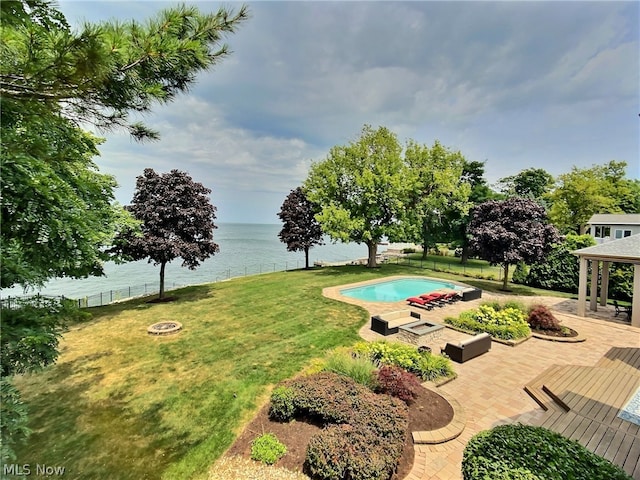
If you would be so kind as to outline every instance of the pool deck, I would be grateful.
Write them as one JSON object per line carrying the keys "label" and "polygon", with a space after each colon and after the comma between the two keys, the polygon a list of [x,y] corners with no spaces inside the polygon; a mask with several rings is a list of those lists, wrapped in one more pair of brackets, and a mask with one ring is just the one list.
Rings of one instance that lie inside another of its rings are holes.
{"label": "pool deck", "polygon": [[[461,464],[464,447],[474,434],[498,425],[517,422],[544,426],[576,440],[621,467],[634,478],[640,478],[640,435],[634,425],[614,415],[640,385],[640,371],[634,360],[618,361],[620,370],[608,374],[599,369],[611,367],[606,361],[616,352],[640,351],[640,329],[614,317],[614,307],[600,307],[596,313],[587,310],[589,317],[577,317],[577,300],[538,296],[517,298],[523,302],[548,305],[563,324],[578,331],[584,341],[577,343],[555,342],[532,338],[514,347],[494,342],[489,352],[462,364],[454,364],[457,379],[438,387],[426,385],[458,401],[465,413],[465,425],[461,434],[452,440],[438,444],[416,444],[414,466],[406,480],[461,480]],[[407,306],[406,302],[367,302],[341,296],[339,291],[344,286],[324,289],[325,296],[363,307],[372,315],[406,309],[421,313],[422,318],[434,322],[443,322],[444,318],[478,306],[483,300],[504,299],[504,295],[483,293],[483,299],[451,304],[431,311]],[[566,399],[571,409],[567,414],[555,405],[546,411],[524,391],[525,386],[540,380],[545,373],[553,375],[554,369],[564,370],[567,375],[564,381],[558,374],[549,383],[562,399]],[[436,354],[446,342],[457,342],[470,336],[448,328],[430,347]],[[371,331],[369,320],[359,331],[365,340],[397,340],[397,335],[383,336]],[[615,387],[605,383],[608,378],[616,378]],[[640,354],[633,353],[633,359],[640,360]],[[599,410],[593,410],[593,405],[598,405]],[[580,372],[580,381],[574,380]]]}

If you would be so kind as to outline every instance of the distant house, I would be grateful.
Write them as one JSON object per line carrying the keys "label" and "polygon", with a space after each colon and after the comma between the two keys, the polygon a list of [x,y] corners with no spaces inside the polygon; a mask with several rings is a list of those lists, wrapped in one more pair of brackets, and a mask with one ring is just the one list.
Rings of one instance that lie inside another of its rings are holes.
{"label": "distant house", "polygon": [[591,234],[598,244],[613,240],[624,238],[640,233],[640,214],[594,214],[587,223],[587,228],[586,233]]}

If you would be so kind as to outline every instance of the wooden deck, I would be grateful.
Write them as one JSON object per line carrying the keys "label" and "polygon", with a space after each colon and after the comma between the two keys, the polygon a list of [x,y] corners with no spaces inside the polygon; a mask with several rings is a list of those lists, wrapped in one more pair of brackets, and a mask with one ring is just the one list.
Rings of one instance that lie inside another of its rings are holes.
{"label": "wooden deck", "polygon": [[554,431],[566,437],[577,441],[593,452],[607,459],[621,467],[634,478],[640,478],[640,426],[617,417],[620,410],[640,386],[640,348],[620,348],[614,347],[592,367],[571,365],[553,365],[525,386],[525,390],[546,412],[535,424]]}

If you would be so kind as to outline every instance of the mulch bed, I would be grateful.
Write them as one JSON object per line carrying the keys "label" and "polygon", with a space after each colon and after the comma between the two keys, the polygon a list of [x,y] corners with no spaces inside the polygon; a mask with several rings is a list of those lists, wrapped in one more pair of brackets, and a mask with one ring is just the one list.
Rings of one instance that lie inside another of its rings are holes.
{"label": "mulch bed", "polygon": [[[277,462],[276,466],[302,472],[305,459],[307,446],[310,438],[321,430],[321,425],[313,424],[302,419],[286,423],[281,423],[270,420],[268,414],[269,406],[268,402],[247,426],[228,451],[226,455],[237,455],[250,458],[251,452],[251,442],[258,436],[264,433],[273,433],[287,448],[287,454]],[[393,480],[398,480],[406,477],[413,467],[414,457],[414,448],[411,432],[416,431],[429,431],[444,427],[453,420],[453,409],[448,401],[433,391],[421,387],[416,399],[409,407],[409,425],[403,453]]]}
{"label": "mulch bed", "polygon": [[569,331],[566,333],[562,331],[549,330],[537,329],[531,329],[533,333],[550,337],[559,338],[559,337],[563,338],[567,338],[576,337],[579,335],[577,331],[568,327],[562,327]]}

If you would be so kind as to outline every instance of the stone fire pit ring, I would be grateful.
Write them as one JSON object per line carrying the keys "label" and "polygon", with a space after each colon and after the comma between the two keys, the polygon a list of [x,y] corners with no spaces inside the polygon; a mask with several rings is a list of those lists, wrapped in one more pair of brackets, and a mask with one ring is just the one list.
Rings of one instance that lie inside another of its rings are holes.
{"label": "stone fire pit ring", "polygon": [[154,335],[161,336],[174,334],[178,332],[182,329],[182,325],[180,322],[170,321],[163,321],[154,324],[148,327],[147,331],[150,335]]}

